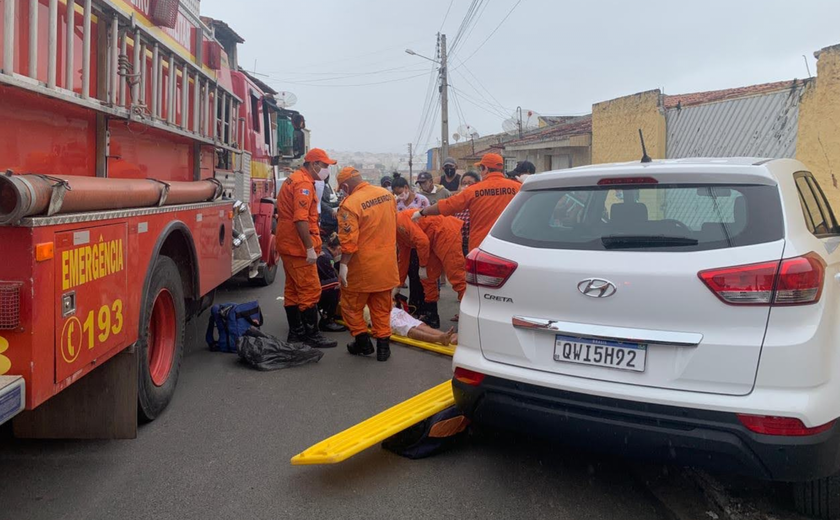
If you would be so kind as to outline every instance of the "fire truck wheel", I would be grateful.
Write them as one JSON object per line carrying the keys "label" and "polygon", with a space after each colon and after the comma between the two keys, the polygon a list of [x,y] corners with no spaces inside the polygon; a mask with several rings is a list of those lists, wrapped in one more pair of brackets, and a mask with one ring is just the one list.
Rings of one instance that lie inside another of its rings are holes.
{"label": "fire truck wheel", "polygon": [[273,265],[264,266],[261,275],[251,279],[252,285],[263,287],[271,286],[274,283],[280,262],[279,255],[276,250],[275,241],[275,237],[272,235],[268,246],[272,256],[271,263]]}
{"label": "fire truck wheel", "polygon": [[167,406],[175,392],[184,346],[185,322],[185,312],[184,293],[181,278],[175,262],[167,256],[157,258],[151,278],[151,283],[144,302],[144,322],[141,329],[141,339],[139,343],[139,360],[138,413],[141,420],[146,422],[154,420]]}

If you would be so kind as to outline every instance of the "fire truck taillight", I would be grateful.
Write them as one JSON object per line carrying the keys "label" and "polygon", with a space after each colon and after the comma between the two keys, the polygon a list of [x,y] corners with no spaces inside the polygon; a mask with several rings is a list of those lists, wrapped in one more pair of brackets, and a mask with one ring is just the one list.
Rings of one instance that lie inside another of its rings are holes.
{"label": "fire truck taillight", "polygon": [[10,330],[17,329],[20,324],[20,301],[22,282],[16,282],[0,281],[0,330]]}

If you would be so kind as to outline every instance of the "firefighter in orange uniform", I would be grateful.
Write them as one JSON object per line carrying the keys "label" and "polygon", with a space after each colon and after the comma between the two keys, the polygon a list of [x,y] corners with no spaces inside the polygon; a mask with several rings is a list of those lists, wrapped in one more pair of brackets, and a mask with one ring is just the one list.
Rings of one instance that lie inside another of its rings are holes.
{"label": "firefighter in orange uniform", "polygon": [[391,193],[378,186],[373,186],[363,180],[358,170],[348,167],[341,170],[337,178],[338,188],[347,194],[340,207],[338,214],[338,229],[342,252],[339,276],[342,287],[341,294],[341,311],[345,322],[354,338],[354,342],[347,345],[348,352],[355,355],[370,355],[374,350],[364,317],[364,306],[369,306],[373,333],[376,340],[377,361],[386,361],[390,356],[390,317],[392,305],[391,291],[399,284],[396,250],[396,201]]}
{"label": "firefighter in orange uniform", "polygon": [[422,219],[415,223],[412,219],[413,214],[420,210],[414,209],[400,212],[397,216],[397,240],[399,256],[400,280],[404,280],[409,269],[410,251],[413,247],[417,252],[420,266],[420,276],[425,296],[425,308],[421,311],[420,319],[433,328],[440,328],[440,322],[437,303],[439,299],[438,278],[444,273],[461,300],[466,289],[465,274],[465,259],[463,254],[461,230],[464,222],[454,217],[433,216]]}
{"label": "firefighter in orange uniform", "polygon": [[480,162],[476,163],[483,180],[464,189],[459,193],[451,197],[442,200],[430,207],[424,208],[414,214],[412,218],[416,221],[425,216],[443,215],[449,216],[466,209],[470,209],[470,226],[469,249],[473,250],[479,246],[508,204],[519,191],[521,184],[514,180],[506,178],[503,172],[504,166],[504,160],[500,155],[491,153],[483,156]]}
{"label": "firefighter in orange uniform", "polygon": [[321,294],[321,286],[316,264],[321,245],[317,196],[314,181],[325,179],[329,174],[328,166],[336,163],[321,149],[313,148],[305,155],[303,166],[289,176],[279,190],[277,201],[278,218],[276,236],[276,246],[281,258],[285,274],[284,308],[287,316],[289,327],[288,342],[302,342],[314,348],[331,348],[337,346],[337,342],[329,340],[320,333],[318,327],[318,304]]}

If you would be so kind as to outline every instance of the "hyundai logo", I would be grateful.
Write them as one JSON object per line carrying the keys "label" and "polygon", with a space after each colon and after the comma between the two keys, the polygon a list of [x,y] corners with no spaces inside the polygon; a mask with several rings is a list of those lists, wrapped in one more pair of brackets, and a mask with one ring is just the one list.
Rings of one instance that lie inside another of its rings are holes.
{"label": "hyundai logo", "polygon": [[577,287],[580,293],[586,296],[597,298],[606,298],[615,294],[617,289],[615,285],[607,280],[596,278],[590,278],[580,282]]}

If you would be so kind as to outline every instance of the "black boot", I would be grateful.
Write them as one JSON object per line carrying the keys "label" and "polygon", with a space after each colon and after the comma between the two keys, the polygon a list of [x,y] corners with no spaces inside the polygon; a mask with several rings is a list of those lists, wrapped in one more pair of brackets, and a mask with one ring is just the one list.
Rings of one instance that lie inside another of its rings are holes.
{"label": "black boot", "polygon": [[301,312],[303,319],[303,324],[305,328],[305,335],[304,342],[311,347],[319,349],[332,348],[337,347],[337,342],[326,338],[319,332],[318,325],[318,319],[319,315],[317,307],[314,306]]}
{"label": "black boot", "polygon": [[301,320],[301,312],[297,306],[286,306],[284,307],[286,314],[289,327],[289,331],[287,339],[287,343],[300,343],[305,342],[305,329]]}
{"label": "black boot", "polygon": [[321,316],[318,327],[323,332],[343,332],[347,330],[347,328],[339,324],[332,318],[326,318]]}
{"label": "black boot", "polygon": [[384,362],[388,360],[390,356],[390,338],[377,338],[376,353],[377,361]]}
{"label": "black boot", "polygon": [[350,354],[364,356],[371,354],[375,351],[368,333],[362,333],[354,338],[354,342],[347,345],[347,349]]}
{"label": "black boot", "polygon": [[424,310],[421,316],[417,318],[422,321],[430,327],[436,329],[440,329],[440,318],[438,312],[438,307],[437,302],[426,302],[424,305]]}

